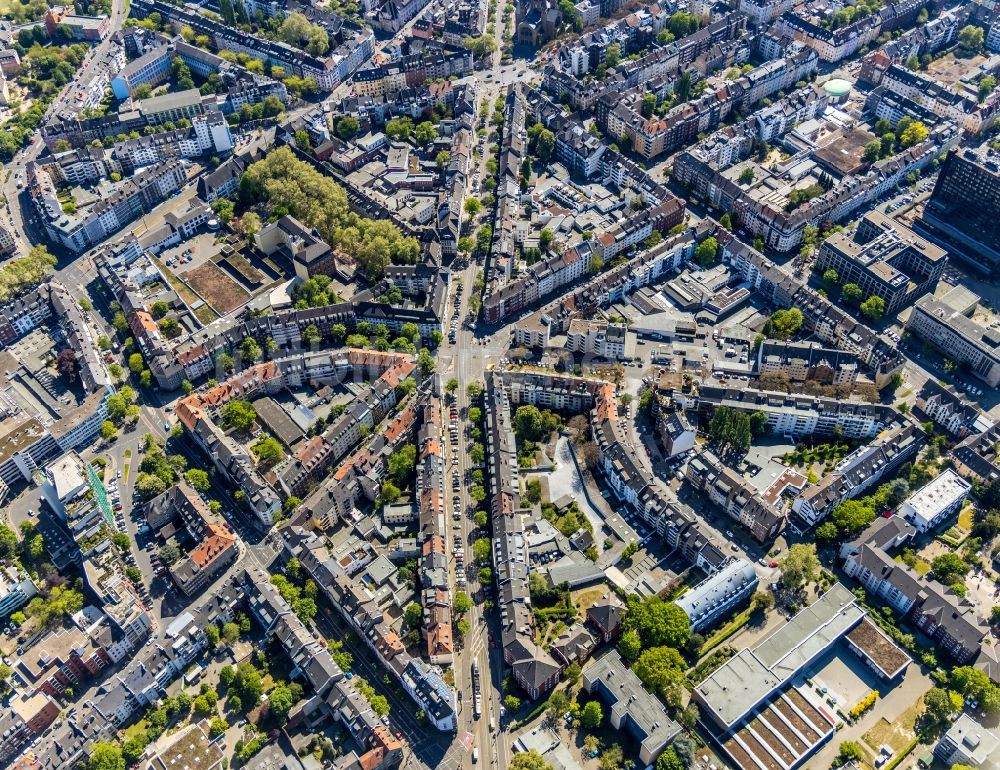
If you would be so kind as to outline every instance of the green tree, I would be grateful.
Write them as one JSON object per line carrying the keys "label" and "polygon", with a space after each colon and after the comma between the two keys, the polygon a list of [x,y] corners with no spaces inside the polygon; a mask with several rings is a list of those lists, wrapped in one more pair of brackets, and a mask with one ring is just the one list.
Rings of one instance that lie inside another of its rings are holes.
{"label": "green tree", "polygon": [[844,741],[839,746],[837,759],[839,764],[845,764],[850,762],[861,761],[864,757],[864,753],[859,743],[855,741]]}
{"label": "green tree", "polygon": [[933,559],[931,563],[932,572],[935,578],[940,582],[946,585],[956,582],[957,580],[965,577],[970,569],[968,564],[957,554],[949,552],[938,556]]}
{"label": "green tree", "polygon": [[346,141],[355,137],[358,133],[360,127],[357,119],[354,116],[348,115],[339,120],[336,127],[336,132],[339,137]]}
{"label": "green tree", "polygon": [[603,712],[601,705],[598,701],[590,701],[583,708],[580,715],[581,725],[584,729],[593,730],[597,729],[603,720]]}
{"label": "green tree", "polygon": [[718,249],[718,242],[714,237],[710,236],[702,240],[696,248],[694,256],[697,263],[704,267],[713,264],[716,260]]}
{"label": "green tree", "polygon": [[278,464],[284,457],[284,451],[280,443],[272,437],[265,437],[253,445],[252,450],[257,456],[259,462],[266,467],[272,467]]}
{"label": "green tree", "polygon": [[421,606],[414,602],[409,603],[404,610],[404,618],[406,625],[410,628],[417,629],[421,627],[423,610]]}
{"label": "green tree", "polygon": [[283,724],[287,721],[288,715],[293,705],[293,700],[291,692],[288,687],[282,684],[271,691],[269,695],[269,709],[271,716],[275,719],[278,724]]}
{"label": "green tree", "polygon": [[240,346],[240,353],[245,363],[251,363],[255,362],[261,358],[263,354],[263,350],[254,338],[248,337],[243,340]]}
{"label": "green tree", "polygon": [[690,622],[684,611],[674,603],[665,601],[658,597],[653,597],[643,600],[636,596],[630,596],[627,600],[627,610],[623,624],[625,631],[636,630],[646,647],[668,646],[679,649],[685,645],[690,634]]}
{"label": "green tree", "polygon": [[985,37],[984,30],[980,27],[971,25],[967,25],[960,30],[957,40],[959,48],[967,55],[971,55],[980,51],[984,45]]}
{"label": "green tree", "polygon": [[115,743],[107,742],[98,742],[93,745],[87,765],[88,770],[125,770],[126,764],[121,750]]}
{"label": "green tree", "polygon": [[492,550],[491,541],[487,538],[477,538],[472,545],[472,552],[473,560],[478,563],[488,563],[491,558]]}
{"label": "green tree", "polygon": [[816,548],[814,544],[799,543],[790,547],[786,556],[780,566],[782,577],[782,583],[787,587],[793,590],[798,590],[818,577],[820,570],[820,564],[816,554]]}
{"label": "green tree", "polygon": [[882,318],[885,311],[885,301],[879,296],[874,294],[860,304],[860,309],[863,314],[869,318],[876,321]]}
{"label": "green tree", "polygon": [[232,688],[249,705],[258,703],[263,692],[263,686],[260,674],[251,662],[244,661],[237,666]]}
{"label": "green tree", "polygon": [[613,43],[607,47],[606,52],[605,63],[608,68],[616,67],[621,62],[621,47],[618,43]]}
{"label": "green tree", "polygon": [[765,332],[778,339],[787,340],[792,336],[801,328],[804,318],[802,312],[797,308],[779,310],[772,314],[765,328]]}
{"label": "green tree", "polygon": [[835,507],[831,515],[831,521],[841,535],[849,536],[859,532],[870,524],[876,518],[876,512],[872,506],[861,500],[851,499],[843,502]]}
{"label": "green tree", "polygon": [[980,79],[978,86],[978,101],[983,102],[995,90],[997,82],[996,78],[992,75],[987,75]]}
{"label": "green tree", "polygon": [[397,484],[404,485],[409,478],[416,466],[416,447],[412,444],[407,444],[389,457],[388,466],[389,477]]}
{"label": "green tree", "polygon": [[128,365],[131,372],[138,375],[145,367],[144,361],[142,355],[139,353],[134,353],[129,356]]}
{"label": "green tree", "polygon": [[245,432],[249,430],[255,422],[256,414],[252,405],[248,402],[243,400],[236,399],[224,405],[221,411],[224,426],[228,428],[233,428],[238,431]]}
{"label": "green tree", "polygon": [[673,746],[668,746],[659,757],[656,764],[656,770],[687,770],[687,766],[683,763],[677,754]]}
{"label": "green tree", "polygon": [[[224,719],[220,717],[216,717],[212,719],[209,728],[209,737],[212,739],[216,738],[224,734],[229,729],[229,723]],[[272,712],[273,710],[273,704],[272,706]]]}
{"label": "green tree", "polygon": [[456,613],[460,615],[464,614],[470,610],[472,606],[472,601],[468,594],[463,591],[457,591],[454,598],[454,609]]}
{"label": "green tree", "polygon": [[386,124],[385,131],[386,135],[395,140],[400,141],[407,141],[413,133],[414,127],[412,120],[406,117],[396,118],[391,120]]}
{"label": "green tree", "polygon": [[429,121],[423,121],[414,128],[414,139],[419,146],[426,146],[435,140],[438,135],[437,129],[433,123]]}
{"label": "green tree", "polygon": [[187,471],[184,475],[185,479],[196,491],[205,492],[210,488],[210,480],[207,472],[201,469],[194,468]]}
{"label": "green tree", "polygon": [[926,140],[929,135],[929,131],[924,124],[918,121],[914,121],[905,128],[901,133],[899,137],[899,141],[902,147],[909,148]]}
{"label": "green tree", "polygon": [[845,301],[853,304],[857,304],[863,295],[862,289],[856,283],[847,283],[842,286],[842,295]]}
{"label": "green tree", "polygon": [[[543,756],[539,754],[537,750],[532,749],[526,752],[519,752],[514,754],[508,766],[512,770],[553,770],[552,765],[545,760]],[[520,701],[512,696],[507,697],[518,701],[518,708],[520,705]],[[516,711],[516,708],[510,708],[511,711]]]}

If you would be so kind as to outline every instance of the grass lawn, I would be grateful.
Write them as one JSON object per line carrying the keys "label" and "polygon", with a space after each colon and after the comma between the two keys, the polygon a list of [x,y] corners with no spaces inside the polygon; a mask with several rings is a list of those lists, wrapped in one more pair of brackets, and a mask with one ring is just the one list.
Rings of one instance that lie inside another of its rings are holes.
{"label": "grass lawn", "polygon": [[971,531],[974,525],[973,516],[973,506],[966,506],[960,513],[957,521],[958,527],[966,531]]}
{"label": "grass lawn", "polygon": [[584,614],[605,592],[604,588],[598,587],[580,590],[572,594],[572,601],[580,613]]}
{"label": "grass lawn", "polygon": [[199,298],[190,288],[186,283],[168,268],[164,262],[153,256],[154,262],[168,281],[171,286],[178,294],[185,303],[190,306],[198,302]]}
{"label": "grass lawn", "polygon": [[126,728],[123,732],[124,740],[127,740],[145,730],[149,725],[148,721],[144,718]]}
{"label": "grass lawn", "polygon": [[[913,565],[913,569],[921,576],[928,574],[931,570],[931,564],[927,561],[918,557]],[[894,560],[898,563],[904,563],[902,556],[897,556]]]}
{"label": "grass lawn", "polygon": [[876,753],[880,745],[885,744],[891,747],[894,752],[898,752],[907,747],[916,736],[915,726],[918,718],[923,711],[923,695],[895,720],[891,722],[882,717],[871,729],[862,736],[862,741]]}
{"label": "grass lawn", "polygon": [[220,316],[216,313],[208,304],[204,304],[193,312],[195,316],[202,324],[207,325]]}

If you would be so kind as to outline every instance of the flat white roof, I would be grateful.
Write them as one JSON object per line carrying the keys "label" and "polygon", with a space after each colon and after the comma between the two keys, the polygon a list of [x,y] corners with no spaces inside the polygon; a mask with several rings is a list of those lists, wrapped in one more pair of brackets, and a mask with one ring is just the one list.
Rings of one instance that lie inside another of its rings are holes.
{"label": "flat white roof", "polygon": [[46,470],[59,500],[63,503],[70,495],[87,485],[82,461],[77,454],[70,452],[49,465]]}
{"label": "flat white roof", "polygon": [[931,522],[942,512],[965,497],[971,489],[971,485],[956,473],[953,469],[949,468],[909,497],[903,504],[901,514],[907,518],[915,518],[925,522]]}

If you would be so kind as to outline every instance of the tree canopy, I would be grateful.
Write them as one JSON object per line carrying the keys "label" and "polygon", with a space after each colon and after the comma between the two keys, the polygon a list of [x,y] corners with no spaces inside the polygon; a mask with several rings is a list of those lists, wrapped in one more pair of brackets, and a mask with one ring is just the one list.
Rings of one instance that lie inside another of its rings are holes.
{"label": "tree canopy", "polygon": [[646,647],[668,646],[681,649],[686,643],[690,634],[690,622],[683,610],[674,603],[665,601],[659,597],[653,597],[644,600],[635,595],[628,597],[627,604],[628,608],[623,625],[626,632],[635,630]]}
{"label": "tree canopy", "polygon": [[816,548],[814,544],[799,543],[792,546],[781,564],[782,581],[785,586],[794,590],[800,589],[819,576],[820,564],[816,554]]}
{"label": "tree canopy", "polygon": [[317,228],[323,238],[333,247],[355,261],[360,270],[370,279],[381,278],[386,268],[393,263],[413,264],[420,255],[420,246],[415,238],[403,236],[397,227],[388,220],[373,220],[360,216],[351,210],[344,189],[308,164],[297,159],[290,148],[282,147],[272,152],[265,158],[249,167],[241,180],[240,195],[245,202],[263,201],[269,204],[272,214],[291,214],[307,225]]}

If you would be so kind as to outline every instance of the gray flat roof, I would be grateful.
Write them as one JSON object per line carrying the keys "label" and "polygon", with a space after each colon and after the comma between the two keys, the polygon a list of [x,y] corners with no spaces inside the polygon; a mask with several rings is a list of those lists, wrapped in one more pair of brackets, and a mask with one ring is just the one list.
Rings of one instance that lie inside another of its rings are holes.
{"label": "gray flat roof", "polygon": [[731,727],[770,693],[790,680],[855,626],[866,614],[849,590],[837,582],[827,593],[811,606],[804,609],[753,648],[743,650],[696,687],[696,691],[722,722]]}

